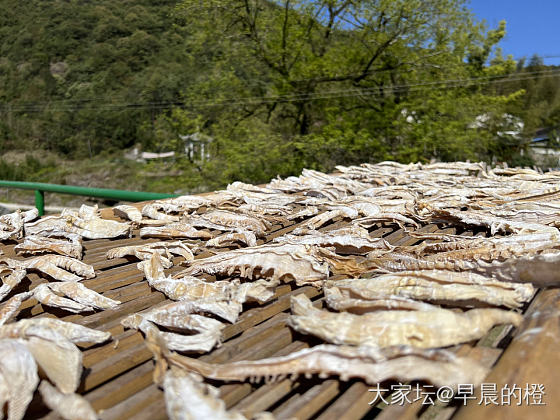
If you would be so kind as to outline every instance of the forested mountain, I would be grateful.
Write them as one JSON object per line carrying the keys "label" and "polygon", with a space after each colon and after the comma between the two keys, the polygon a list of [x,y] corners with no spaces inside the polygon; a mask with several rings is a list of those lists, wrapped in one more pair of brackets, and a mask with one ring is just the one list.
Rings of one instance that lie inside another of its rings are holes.
{"label": "forested mountain", "polygon": [[[212,137],[208,161],[178,157],[169,169],[175,172],[173,187],[202,183],[210,189],[236,179],[255,182],[299,172],[303,166],[330,171],[335,165],[391,159],[404,161],[470,159],[531,164],[522,153],[535,130],[560,123],[559,69],[545,66],[536,58],[521,63],[501,54],[498,45],[506,30],[505,21],[492,30],[475,20],[461,0],[386,0],[364,1],[320,0],[185,0],[181,1],[151,0],[92,1],[78,0],[0,0],[0,153],[13,150],[47,150],[68,159],[97,159],[139,144],[148,151],[183,151],[184,143],[178,135],[198,133]],[[503,133],[512,131],[512,121],[524,121],[523,134],[507,137]],[[0,162],[0,178],[13,173],[1,168],[10,162]]]}
{"label": "forested mountain", "polygon": [[0,5],[0,100],[2,104],[2,124],[0,130],[4,149],[23,142],[73,155],[94,155],[108,148],[120,148],[132,145],[137,139],[139,127],[157,116],[161,110],[157,106],[137,105],[177,100],[195,70],[192,59],[185,47],[181,28],[174,26],[170,14],[177,2],[165,0],[123,1],[51,1],[39,0],[25,1],[1,0]]}

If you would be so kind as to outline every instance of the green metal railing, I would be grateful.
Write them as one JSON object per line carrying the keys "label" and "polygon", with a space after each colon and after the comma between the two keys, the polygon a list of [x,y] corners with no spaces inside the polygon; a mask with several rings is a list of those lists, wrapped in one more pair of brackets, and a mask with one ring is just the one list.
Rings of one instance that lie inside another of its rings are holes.
{"label": "green metal railing", "polygon": [[98,188],[83,187],[33,182],[5,181],[0,180],[0,187],[14,188],[18,189],[35,190],[35,204],[40,216],[44,215],[44,192],[50,192],[73,195],[95,197],[118,200],[133,202],[155,200],[160,199],[177,197],[176,194],[157,193],[133,191]]}

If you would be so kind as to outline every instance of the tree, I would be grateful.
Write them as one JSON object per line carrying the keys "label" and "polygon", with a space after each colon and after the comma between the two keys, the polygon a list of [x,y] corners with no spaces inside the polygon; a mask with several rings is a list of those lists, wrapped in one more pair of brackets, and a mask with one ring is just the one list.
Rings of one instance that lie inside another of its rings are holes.
{"label": "tree", "polygon": [[[209,70],[197,85],[201,90],[189,90],[199,97],[220,98],[222,106],[208,111],[187,107],[188,111],[205,117],[207,130],[216,130],[222,121],[240,121],[260,119],[270,134],[279,135],[290,145],[296,164],[327,169],[334,165],[386,158],[401,159],[446,159],[489,158],[487,151],[488,137],[467,130],[467,126],[481,113],[501,115],[505,104],[516,100],[518,95],[499,97],[488,95],[478,86],[448,81],[505,75],[516,69],[512,58],[504,59],[499,52],[490,66],[488,60],[496,45],[505,33],[505,21],[497,29],[486,32],[459,0],[375,0],[361,1],[339,0],[289,0],[277,1],[255,0],[212,1],[183,0],[174,15],[189,32],[189,48],[206,56]],[[228,101],[242,103],[233,113],[226,106]],[[235,124],[231,124],[233,130],[224,134],[229,140],[236,139]],[[417,117],[413,123],[401,116],[412,111]],[[261,134],[264,126],[255,124]]]}

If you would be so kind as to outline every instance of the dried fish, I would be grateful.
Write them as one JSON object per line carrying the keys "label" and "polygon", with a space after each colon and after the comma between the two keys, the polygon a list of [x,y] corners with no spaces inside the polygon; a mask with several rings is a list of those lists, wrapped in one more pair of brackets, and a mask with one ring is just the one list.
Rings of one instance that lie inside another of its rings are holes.
{"label": "dried fish", "polygon": [[327,287],[323,289],[325,296],[325,300],[328,306],[333,309],[339,311],[344,311],[356,314],[361,314],[377,310],[418,310],[427,311],[440,308],[437,306],[398,296],[389,296],[377,299],[363,299],[350,297],[348,291],[341,292],[337,287]]}
{"label": "dried fish", "polygon": [[411,251],[417,254],[424,254],[441,253],[474,249],[476,251],[464,251],[465,255],[457,254],[456,257],[463,259],[467,258],[471,259],[473,258],[470,254],[482,257],[500,252],[506,255],[516,255],[523,254],[530,251],[539,251],[553,248],[560,247],[560,232],[542,232],[526,234],[516,234],[498,238],[468,237],[448,235],[441,235],[433,234],[429,236],[426,234],[415,234],[411,231],[409,234],[420,239],[442,239],[446,242],[438,242],[426,243],[413,247]]}
{"label": "dried fish", "polygon": [[340,206],[335,209],[324,212],[317,215],[306,221],[298,228],[294,229],[293,233],[297,235],[301,233],[305,232],[310,229],[316,230],[330,221],[338,217],[344,217],[352,219],[356,219],[359,215],[358,211],[350,207]]}
{"label": "dried fish", "polygon": [[42,381],[38,388],[44,402],[49,408],[57,413],[61,417],[66,420],[96,420],[98,417],[95,411],[86,399],[77,394],[65,394],[60,392],[46,381]]}
{"label": "dried fish", "polygon": [[[147,334],[155,330],[160,336],[165,343],[167,348],[178,351],[185,352],[208,352],[213,348],[221,343],[222,337],[222,331],[225,326],[225,324],[213,319],[196,315],[189,315],[189,321],[184,321],[189,323],[189,330],[195,332],[195,334],[189,335],[178,334],[173,332],[163,332],[158,330],[154,323],[151,322],[139,315],[139,317],[133,316],[122,321],[126,327],[136,328]],[[164,323],[170,323],[175,324],[184,322],[172,316],[167,316],[161,313],[157,321]]]}
{"label": "dried fish", "polygon": [[122,236],[130,236],[132,228],[131,224],[118,222],[113,220],[99,218],[83,219],[79,218],[73,219],[72,218],[68,221],[71,222],[71,227],[68,231],[79,234],[81,236],[90,239],[99,239],[114,238]]}
{"label": "dried fish", "polygon": [[38,217],[38,209],[33,209],[23,212],[17,210],[16,212],[0,216],[0,240],[19,239],[23,236],[23,231],[24,223],[31,221]]}
{"label": "dried fish", "polygon": [[60,281],[79,281],[85,278],[91,278],[95,277],[95,273],[93,267],[76,259],[59,255],[45,255],[27,259],[19,263],[28,270],[35,270],[48,275],[53,278]]}
{"label": "dried fish", "polygon": [[198,238],[203,239],[208,239],[212,238],[212,234],[203,230],[198,230],[189,224],[181,222],[174,223],[171,223],[164,226],[151,226],[140,228],[140,237],[145,238],[145,237],[164,238],[189,238],[194,239]]}
{"label": "dried fish", "polygon": [[233,229],[240,229],[243,231],[252,231],[256,236],[260,237],[264,236],[270,225],[266,220],[248,216],[244,214],[240,214],[233,212],[222,210],[212,210],[214,211],[207,212],[199,216],[201,218],[217,225],[221,225]]}
{"label": "dried fish", "polygon": [[366,299],[381,299],[388,296],[396,296],[439,303],[452,303],[456,305],[471,305],[476,302],[497,306],[505,306],[509,308],[518,308],[531,299],[535,291],[532,285],[503,282],[477,274],[469,272],[457,272],[441,270],[422,270],[420,271],[408,271],[383,275],[373,278],[367,278],[331,281],[327,281],[326,286],[330,287],[334,286],[348,292],[351,296]]}
{"label": "dried fish", "polygon": [[60,293],[83,305],[85,305],[91,308],[102,309],[115,309],[121,302],[108,298],[88,288],[81,283],[73,282],[56,282],[54,283],[48,283],[44,285],[55,292]]}
{"label": "dried fish", "polygon": [[76,346],[61,334],[55,331],[51,331],[48,339],[46,338],[35,336],[33,331],[28,331],[25,341],[26,346],[32,354],[36,362],[50,380],[64,393],[71,393],[75,392],[80,383],[82,372],[82,353]]}
{"label": "dried fish", "polygon": [[304,349],[284,356],[252,361],[244,361],[222,364],[210,364],[199,360],[164,351],[164,356],[171,365],[183,368],[211,379],[226,381],[242,381],[248,378],[264,378],[277,380],[290,376],[318,374],[322,379],[332,375],[339,376],[344,382],[352,378],[360,378],[370,384],[374,384],[393,379],[403,382],[415,380],[425,380],[437,386],[449,386],[455,388],[462,383],[479,384],[487,374],[487,369],[470,359],[457,356],[445,350],[426,350],[403,346],[382,349],[368,346],[353,347],[347,346],[319,345],[308,349]]}
{"label": "dried fish", "polygon": [[[365,272],[370,271],[377,266],[369,262],[369,257],[373,252],[376,255],[385,255],[390,251],[384,250],[376,250],[368,254],[368,259],[360,256],[342,256],[337,254],[330,248],[317,248],[315,255],[318,258],[328,265],[330,271],[335,275],[341,275],[353,277],[358,277]],[[304,284],[317,285],[317,282],[312,281],[308,281],[301,279],[298,284]]]}
{"label": "dried fish", "polygon": [[62,216],[72,216],[88,220],[89,219],[98,218],[100,214],[99,210],[97,205],[89,206],[84,204],[76,211],[75,209],[65,208],[61,213]]}
{"label": "dried fish", "polygon": [[209,299],[198,299],[196,300],[186,300],[167,303],[163,305],[138,314],[134,314],[126,318],[123,322],[126,322],[128,327],[133,328],[138,328],[133,325],[139,325],[143,317],[156,323],[162,314],[171,318],[176,318],[180,320],[184,316],[192,314],[210,314],[215,315],[231,323],[236,321],[242,309],[242,304],[238,302],[232,301]]}
{"label": "dried fish", "polygon": [[430,211],[434,218],[476,226],[482,226],[490,228],[492,236],[497,232],[510,233],[520,233],[545,232],[558,233],[558,229],[539,223],[535,223],[519,222],[486,214],[481,212],[469,211],[463,211],[452,209],[435,208]]}
{"label": "dried fish", "polygon": [[147,321],[169,329],[173,331],[182,332],[194,332],[217,331],[218,333],[224,328],[224,324],[217,320],[200,315],[191,313],[186,313],[182,310],[186,307],[176,305],[172,306],[165,305],[162,307],[152,309],[144,312],[131,315],[121,321],[122,325],[128,328],[139,329],[143,321]]}
{"label": "dried fish", "polygon": [[209,247],[223,247],[232,245],[238,243],[251,247],[256,246],[257,242],[256,237],[254,233],[249,231],[244,231],[240,232],[226,233],[207,241],[206,246]]}
{"label": "dried fish", "polygon": [[480,261],[475,270],[485,275],[490,275],[501,281],[508,282],[531,283],[538,287],[555,287],[560,285],[560,279],[558,267],[560,267],[560,253],[556,252],[554,253],[545,253],[537,255],[522,256],[518,258],[514,258],[501,262],[494,261],[490,262]]}
{"label": "dried fish", "polygon": [[205,206],[211,206],[217,202],[229,199],[218,192],[206,197],[196,196],[182,196],[170,199],[160,200],[155,201],[152,203],[156,209],[161,209],[165,214],[174,213],[183,213],[189,211],[193,211]]}
{"label": "dried fish", "polygon": [[48,340],[52,340],[53,334],[61,335],[73,343],[101,343],[106,341],[111,337],[111,333],[88,328],[81,325],[52,318],[41,317],[37,318],[24,319],[0,326],[0,338],[26,338],[34,336]]}
{"label": "dried fish", "polygon": [[138,208],[130,205],[121,205],[113,207],[113,212],[115,215],[135,223],[140,223],[142,220],[142,214]]}
{"label": "dried fish", "polygon": [[311,216],[315,216],[319,211],[317,207],[313,206],[307,206],[301,210],[297,212],[287,216],[288,221],[289,220],[293,220],[307,217]]}
{"label": "dried fish", "polygon": [[[2,286],[0,288],[0,302],[26,277],[27,273],[25,269],[12,262],[16,260],[3,259],[5,260],[0,260],[0,278],[2,282]],[[12,266],[7,265],[2,264],[7,263]]]}
{"label": "dried fish", "polygon": [[168,222],[177,222],[182,218],[178,215],[171,215],[164,212],[159,212],[160,207],[159,203],[152,203],[145,205],[142,209],[142,215],[150,218],[156,220],[160,220]]}
{"label": "dried fish", "polygon": [[0,326],[4,325],[12,317],[17,313],[22,303],[34,294],[31,292],[26,292],[15,295],[3,304],[3,305],[0,309]]}
{"label": "dried fish", "polygon": [[312,231],[300,236],[287,234],[274,239],[274,242],[284,244],[315,245],[323,247],[334,247],[337,253],[348,254],[364,254],[375,249],[390,250],[395,249],[387,241],[382,238],[371,238],[367,230],[356,226],[348,228],[344,228],[326,232],[316,231]]}
{"label": "dried fish", "polygon": [[200,376],[182,369],[173,367],[166,372],[163,380],[163,384],[167,413],[168,417],[172,420],[187,420],[206,419],[229,420],[246,420],[246,417],[236,411],[227,411],[224,403],[219,397],[219,390],[203,382]]}
{"label": "dried fish", "polygon": [[233,305],[228,311],[235,309],[241,310],[241,304],[248,300],[254,300],[262,303],[274,297],[274,289],[278,284],[280,280],[262,280],[241,284],[239,280],[208,282],[195,277],[177,274],[177,278],[165,277],[160,255],[154,254],[150,260],[138,264],[139,268],[143,270],[150,286],[162,292],[168,297],[174,300],[197,301],[203,299],[210,305],[227,302]]}
{"label": "dried fish", "polygon": [[25,224],[25,235],[55,236],[63,236],[67,233],[74,233],[88,239],[95,239],[114,238],[122,236],[129,236],[131,232],[131,224],[125,223],[99,218],[94,211],[89,210],[76,213],[68,212],[59,216],[51,216],[42,218],[35,222]]}
{"label": "dried fish", "polygon": [[82,258],[82,244],[81,237],[76,234],[68,234],[66,239],[52,238],[44,236],[30,235],[25,237],[23,242],[13,247],[17,254],[30,254],[53,253],[75,258],[80,259]]}
{"label": "dried fish", "polygon": [[365,217],[358,219],[353,220],[353,224],[357,225],[362,227],[369,228],[373,226],[377,223],[383,222],[394,223],[398,224],[401,228],[405,228],[405,225],[411,225],[419,228],[419,224],[414,220],[410,218],[398,213],[385,212],[378,215]]}
{"label": "dried fish", "polygon": [[191,250],[185,243],[180,241],[168,242],[163,241],[146,244],[120,247],[111,249],[107,253],[107,259],[121,258],[127,256],[134,256],[141,260],[149,260],[153,254],[157,253],[162,256],[161,260],[166,269],[173,266],[172,259],[174,254],[184,258],[185,261],[190,261],[194,260],[194,256]]}
{"label": "dried fish", "polygon": [[[235,208],[235,211],[254,216],[260,215],[268,220],[273,220],[274,218],[266,217],[270,215],[287,216],[292,212],[292,208],[286,205],[276,203],[271,200],[276,199],[276,195],[272,195],[267,199],[263,200],[259,202],[249,200],[249,202],[245,204],[240,205]],[[289,200],[286,204],[291,203]]]}
{"label": "dried fish", "polygon": [[56,294],[49,288],[48,284],[41,284],[33,290],[33,296],[42,304],[48,306],[56,307],[70,312],[77,313],[88,311],[92,311],[94,309],[91,307],[60,296]]}
{"label": "dried fish", "polygon": [[4,339],[0,339],[0,415],[3,419],[3,414],[5,403],[7,403],[8,420],[19,420],[23,418],[29,404],[33,398],[34,392],[39,382],[39,378],[37,374],[37,367],[34,358],[24,343],[20,340]]}
{"label": "dried fish", "polygon": [[497,309],[472,309],[463,313],[458,313],[445,309],[425,311],[379,311],[358,315],[347,313],[335,313],[315,308],[305,294],[291,297],[293,315],[289,319],[288,324],[297,331],[314,335],[334,344],[367,345],[383,347],[398,345],[407,345],[423,348],[445,347],[482,338],[494,325],[507,324],[519,325],[523,318],[519,313]]}
{"label": "dried fish", "polygon": [[320,281],[327,278],[329,267],[314,255],[312,246],[284,244],[284,245],[264,245],[234,250],[191,262],[186,270],[182,271],[178,276],[188,276],[203,273],[213,274],[238,275],[245,278],[269,278],[273,280],[280,280],[289,281],[295,279],[297,285]]}

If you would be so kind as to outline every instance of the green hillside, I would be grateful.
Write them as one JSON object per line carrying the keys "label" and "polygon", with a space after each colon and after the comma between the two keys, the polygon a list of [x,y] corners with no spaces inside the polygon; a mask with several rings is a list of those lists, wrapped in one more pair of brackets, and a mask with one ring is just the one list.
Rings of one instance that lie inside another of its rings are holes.
{"label": "green hillside", "polygon": [[[234,180],[261,182],[277,175],[286,176],[299,172],[303,166],[330,171],[335,165],[391,159],[403,161],[467,159],[532,164],[524,152],[535,128],[557,125],[560,115],[558,69],[546,67],[535,57],[526,64],[501,55],[498,45],[506,30],[505,22],[493,30],[476,21],[460,0],[303,1],[223,0],[146,1],[0,0],[0,154],[0,177],[71,183],[76,172],[107,170],[118,177],[93,178],[92,183],[119,187],[142,175],[135,188],[190,191],[218,187]],[[151,152],[176,151],[178,157],[164,163],[140,164],[123,160],[123,150],[135,146]],[[207,159],[190,158],[184,154],[185,143],[178,136],[197,133],[210,137]],[[508,138],[499,133],[511,130],[511,117],[525,122],[521,134]],[[13,163],[4,153],[34,151],[31,157]],[[49,160],[36,152],[48,151]],[[146,173],[160,174],[151,178]]]}

